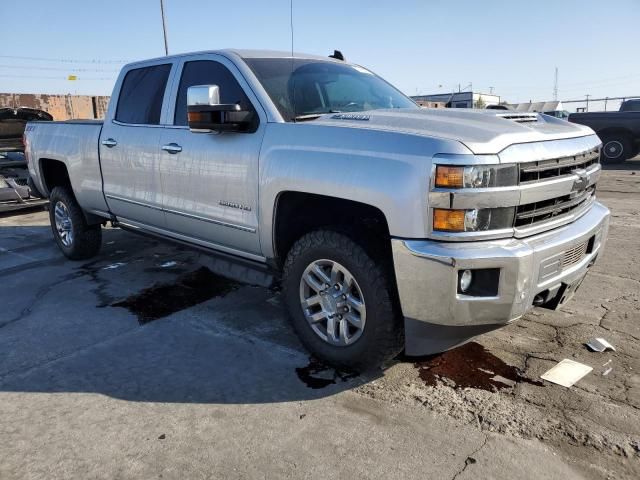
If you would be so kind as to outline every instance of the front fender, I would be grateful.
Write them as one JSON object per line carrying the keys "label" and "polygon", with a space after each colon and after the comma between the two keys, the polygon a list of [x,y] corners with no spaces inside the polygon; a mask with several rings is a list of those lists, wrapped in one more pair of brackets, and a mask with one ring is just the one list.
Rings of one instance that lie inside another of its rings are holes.
{"label": "front fender", "polygon": [[263,254],[268,257],[274,256],[272,233],[277,197],[281,192],[294,191],[335,197],[360,202],[377,208],[385,215],[391,235],[404,238],[424,238],[427,230],[426,205],[432,156],[438,153],[469,154],[469,150],[458,142],[409,134],[353,128],[296,123],[275,123],[268,126],[261,152],[260,165],[260,229]]}

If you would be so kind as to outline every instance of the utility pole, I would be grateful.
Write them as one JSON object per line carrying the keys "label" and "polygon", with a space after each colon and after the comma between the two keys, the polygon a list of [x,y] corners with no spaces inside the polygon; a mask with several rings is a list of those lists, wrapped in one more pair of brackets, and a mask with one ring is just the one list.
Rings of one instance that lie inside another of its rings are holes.
{"label": "utility pole", "polygon": [[494,88],[495,87],[491,86],[489,88],[489,93],[492,94],[493,94]]}
{"label": "utility pole", "polygon": [[558,69],[559,68],[555,67],[555,77],[554,82],[553,97],[554,101],[557,101],[558,99]]}
{"label": "utility pole", "polygon": [[167,37],[166,26],[164,10],[164,0],[160,0],[160,5],[162,20],[163,33],[164,39],[164,43],[165,55],[168,56],[168,46]]}
{"label": "utility pole", "polygon": [[590,94],[586,94],[586,112],[590,111],[589,110],[589,97],[591,96]]}

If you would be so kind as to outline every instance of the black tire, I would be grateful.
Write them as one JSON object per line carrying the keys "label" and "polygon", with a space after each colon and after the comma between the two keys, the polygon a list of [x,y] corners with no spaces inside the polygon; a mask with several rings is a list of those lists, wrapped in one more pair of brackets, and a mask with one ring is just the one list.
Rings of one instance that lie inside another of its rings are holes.
{"label": "black tire", "polygon": [[614,164],[621,163],[632,157],[634,152],[633,144],[630,138],[623,134],[613,134],[609,135],[603,135],[601,138],[603,146],[602,147],[602,159],[604,164]]}
{"label": "black tire", "polygon": [[[363,371],[377,367],[401,352],[404,344],[404,330],[402,316],[396,299],[395,282],[384,261],[375,261],[369,256],[364,248],[346,235],[328,230],[320,230],[307,233],[295,243],[288,253],[283,272],[283,289],[293,326],[304,346],[317,358],[335,367],[348,370]],[[366,307],[366,321],[360,337],[352,344],[344,346],[331,345],[321,338],[311,327],[304,314],[300,298],[300,284],[304,271],[311,263],[321,259],[325,259],[337,262],[348,269],[360,287]]]}
{"label": "black tire", "polygon": [[[88,225],[83,213],[74,196],[70,190],[64,187],[55,187],[52,191],[50,196],[49,211],[50,221],[53,235],[59,247],[65,256],[73,260],[84,260],[95,256],[99,251],[101,247],[102,236],[101,225]],[[58,205],[62,205],[68,213],[68,217],[70,220],[71,241],[64,240],[56,227],[56,215],[55,210]]]}

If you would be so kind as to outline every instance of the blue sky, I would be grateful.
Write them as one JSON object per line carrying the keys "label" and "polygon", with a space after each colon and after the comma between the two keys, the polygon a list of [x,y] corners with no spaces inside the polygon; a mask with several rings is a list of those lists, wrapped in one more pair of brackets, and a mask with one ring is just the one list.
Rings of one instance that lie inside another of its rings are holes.
{"label": "blue sky", "polygon": [[[356,0],[293,0],[295,50],[325,55],[340,48],[349,60],[367,66],[410,95],[418,93],[444,93],[472,83],[474,90],[488,92],[490,87],[507,101],[551,100],[555,66],[559,68],[559,99],[584,98],[585,93],[594,96],[640,95],[640,62],[637,55],[640,0],[581,1],[577,0],[498,1]],[[159,0],[0,0],[0,92],[110,94],[120,61],[160,56],[164,54]],[[165,0],[170,53],[231,47],[290,50],[289,0],[242,0],[233,2],[214,0]],[[65,80],[70,73],[79,77],[76,82]],[[50,59],[46,61],[18,57]]]}

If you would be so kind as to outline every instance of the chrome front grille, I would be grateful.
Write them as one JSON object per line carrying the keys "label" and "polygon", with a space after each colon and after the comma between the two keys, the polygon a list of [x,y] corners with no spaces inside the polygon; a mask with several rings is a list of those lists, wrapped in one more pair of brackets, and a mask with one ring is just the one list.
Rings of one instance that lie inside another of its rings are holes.
{"label": "chrome front grille", "polygon": [[566,175],[570,175],[576,170],[585,169],[595,164],[599,163],[600,151],[599,147],[590,150],[574,156],[565,157],[554,159],[531,162],[524,163],[520,165],[520,184],[547,180]]}
{"label": "chrome front grille", "polygon": [[578,263],[583,259],[586,254],[588,249],[589,241],[583,243],[564,252],[562,263],[562,268],[563,270],[569,267]]}
{"label": "chrome front grille", "polygon": [[518,206],[516,210],[515,221],[514,227],[522,227],[553,219],[560,216],[568,214],[591,203],[594,199],[595,191],[595,185],[580,192],[573,192],[567,195],[542,201]]}

